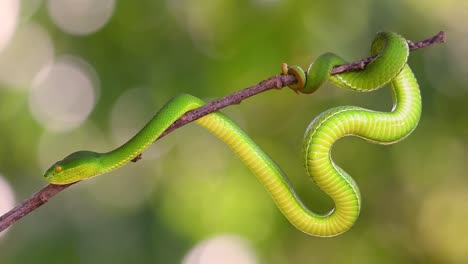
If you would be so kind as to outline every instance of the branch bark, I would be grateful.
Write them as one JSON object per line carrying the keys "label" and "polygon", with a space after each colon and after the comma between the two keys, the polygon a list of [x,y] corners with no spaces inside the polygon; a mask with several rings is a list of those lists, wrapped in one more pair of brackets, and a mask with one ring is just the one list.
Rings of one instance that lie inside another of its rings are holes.
{"label": "branch bark", "polygon": [[[206,104],[202,107],[188,112],[170,126],[158,139],[159,139],[178,128],[208,114],[219,110],[230,105],[239,104],[244,100],[259,93],[274,89],[280,89],[296,82],[295,76],[289,75],[275,75],[255,85],[233,93],[229,95]],[[53,197],[62,191],[76,183],[61,185],[48,184],[36,193],[8,212],[0,217],[0,232],[4,230],[28,214],[47,202]],[[332,70],[332,74],[336,74],[350,71],[363,70],[374,58],[370,57],[354,62],[337,66]],[[407,41],[411,51],[430,46],[437,43],[442,43],[446,41],[446,33],[442,31],[432,37],[422,41],[418,42]]]}

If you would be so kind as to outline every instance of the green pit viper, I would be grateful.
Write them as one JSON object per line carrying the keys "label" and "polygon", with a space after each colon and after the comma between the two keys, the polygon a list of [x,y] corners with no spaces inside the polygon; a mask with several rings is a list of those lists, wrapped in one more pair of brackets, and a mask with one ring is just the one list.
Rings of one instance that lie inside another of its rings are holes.
{"label": "green pit viper", "polygon": [[[357,136],[376,144],[390,144],[398,142],[410,134],[416,128],[421,112],[421,102],[418,84],[407,63],[409,49],[406,40],[398,34],[390,32],[382,32],[377,34],[371,46],[371,54],[377,56],[364,70],[331,75],[330,73],[334,66],[347,63],[332,52],[320,55],[305,73],[299,66],[283,66],[283,74],[293,74],[298,82],[289,87],[297,92],[312,93],[327,80],[340,87],[356,91],[372,91],[390,83],[394,104],[391,112],[380,112],[353,106],[342,106],[330,109],[322,113],[312,121],[306,131],[303,143],[303,154],[306,170],[313,180],[334,202],[335,208],[326,214],[318,214],[307,208],[296,194],[284,173],[260,148],[248,135],[231,120],[219,112],[209,114],[194,121],[199,125],[205,128],[228,145],[253,172],[268,191],[278,207],[288,220],[298,229],[308,234],[318,236],[333,236],[347,231],[356,221],[360,212],[361,201],[359,189],[355,182],[344,170],[334,163],[331,157],[332,146],[339,139],[345,136]],[[44,177],[52,184],[68,184],[112,171],[124,165],[136,157],[148,147],[175,121],[187,112],[205,104],[202,100],[189,95],[180,95],[171,100],[132,138],[126,143],[110,152],[100,153],[89,151],[78,151],[57,162],[46,171]]]}

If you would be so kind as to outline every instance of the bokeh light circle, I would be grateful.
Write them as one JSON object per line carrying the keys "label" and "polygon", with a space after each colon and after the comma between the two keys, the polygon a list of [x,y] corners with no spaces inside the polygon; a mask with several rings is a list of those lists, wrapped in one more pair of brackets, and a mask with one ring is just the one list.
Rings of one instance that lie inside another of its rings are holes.
{"label": "bokeh light circle", "polygon": [[1,82],[13,88],[29,88],[34,77],[41,69],[51,64],[54,57],[54,49],[52,41],[47,31],[39,25],[34,23],[28,23],[19,27],[8,45],[0,54],[0,82]]}
{"label": "bokeh light circle", "polygon": [[10,40],[16,28],[19,12],[20,5],[19,0],[2,0],[0,3],[0,15],[1,19],[0,28],[0,52],[3,50]]}
{"label": "bokeh light circle", "polygon": [[247,241],[238,236],[230,235],[221,235],[201,242],[193,248],[191,250],[183,259],[182,264],[216,264],[220,263],[227,264],[254,264],[258,263],[257,257]]}
{"label": "bokeh light circle", "polygon": [[[12,188],[10,185],[3,176],[0,175],[0,215],[2,215],[10,210],[14,207],[15,203],[15,196]],[[5,235],[5,231],[1,232],[0,233],[0,238]]]}
{"label": "bokeh light circle", "polygon": [[96,74],[90,65],[77,58],[67,56],[59,59],[51,66],[43,68],[34,79],[29,100],[30,109],[35,119],[42,125],[49,130],[54,131],[66,131],[77,127],[84,122],[94,107],[96,100],[97,89],[98,83]]}
{"label": "bokeh light circle", "polygon": [[85,35],[93,33],[101,29],[110,19],[113,13],[115,4],[115,0],[101,0],[97,1],[91,0],[49,0],[47,6],[48,11],[54,23],[62,30],[67,33],[74,35]]}

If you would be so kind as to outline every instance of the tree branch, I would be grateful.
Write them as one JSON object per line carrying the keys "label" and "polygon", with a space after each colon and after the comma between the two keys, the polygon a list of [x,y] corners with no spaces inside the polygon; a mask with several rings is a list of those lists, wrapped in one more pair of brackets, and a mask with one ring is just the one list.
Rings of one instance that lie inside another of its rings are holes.
{"label": "tree branch", "polygon": [[[295,76],[290,75],[275,75],[265,80],[254,86],[249,87],[209,103],[197,109],[188,112],[171,125],[158,139],[159,139],[178,128],[208,114],[219,110],[227,106],[235,104],[239,104],[244,100],[259,93],[274,89],[280,89],[296,82]],[[27,199],[7,213],[0,217],[0,232],[4,230],[20,219],[36,209],[45,203],[51,198],[65,189],[76,183],[65,185],[59,185],[49,184]],[[373,59],[373,57],[369,57],[356,62],[349,63],[344,65],[337,66],[332,70],[332,74],[360,70],[364,69]],[[422,41],[414,43],[414,42],[407,40],[411,51],[421,48],[427,47],[437,43],[442,43],[446,41],[446,33],[441,31],[437,35]]]}

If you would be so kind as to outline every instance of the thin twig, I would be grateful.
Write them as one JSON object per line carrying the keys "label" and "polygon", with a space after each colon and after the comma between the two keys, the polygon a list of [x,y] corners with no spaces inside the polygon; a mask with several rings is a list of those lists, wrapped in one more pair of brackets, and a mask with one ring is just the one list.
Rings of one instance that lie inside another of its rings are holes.
{"label": "thin twig", "polygon": [[[209,103],[197,109],[188,112],[170,126],[158,139],[163,137],[174,130],[182,126],[208,114],[219,110],[227,106],[240,103],[247,98],[268,90],[275,89],[280,89],[296,82],[295,76],[287,75],[275,75],[265,80],[254,86],[249,87]],[[36,209],[45,203],[54,196],[75,183],[66,185],[59,185],[49,184],[27,199],[7,213],[0,217],[0,232],[6,229],[20,219]],[[444,32],[439,32],[438,34],[428,39],[416,43],[407,41],[411,51],[421,48],[430,46],[437,43],[442,43],[446,41],[446,36]],[[362,70],[367,64],[371,62],[373,58],[369,57],[356,62],[343,65],[337,66],[332,70],[332,74],[358,70]]]}

